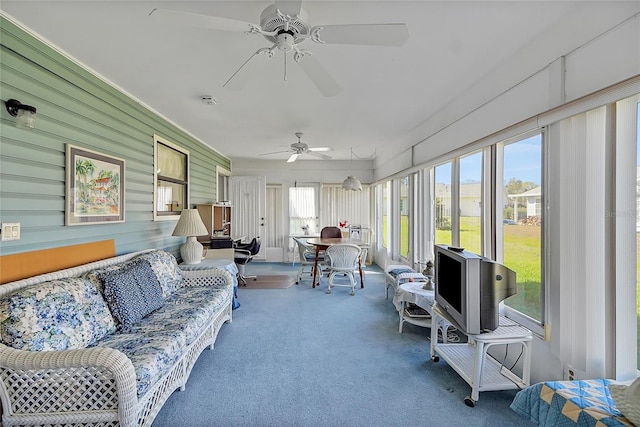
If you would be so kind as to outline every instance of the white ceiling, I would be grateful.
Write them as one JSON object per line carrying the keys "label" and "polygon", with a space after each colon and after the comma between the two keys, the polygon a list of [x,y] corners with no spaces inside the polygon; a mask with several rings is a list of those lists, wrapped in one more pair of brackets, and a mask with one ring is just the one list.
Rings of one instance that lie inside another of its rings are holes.
{"label": "white ceiling", "polygon": [[[299,46],[309,50],[342,87],[340,95],[325,98],[290,58],[288,64],[288,81],[283,81],[282,51],[270,59],[262,56],[255,59],[262,62],[247,85],[238,92],[221,86],[258,48],[272,46],[263,36],[162,24],[148,16],[152,9],[158,8],[221,16],[259,24],[261,11],[273,2],[263,1],[48,1],[2,0],[2,11],[229,158],[287,159],[287,153],[259,157],[261,153],[280,151],[297,141],[294,132],[305,132],[302,141],[312,146],[330,146],[333,159],[350,159],[350,147],[358,158],[413,145],[425,138],[424,129],[441,127],[517,83],[619,22],[625,2],[589,1],[304,1],[308,25],[406,22],[410,39],[401,47],[386,47],[328,44],[322,45],[306,40]],[[199,98],[203,95],[215,96],[218,105],[204,105]],[[452,110],[447,119],[439,123],[443,116],[437,112]]]}

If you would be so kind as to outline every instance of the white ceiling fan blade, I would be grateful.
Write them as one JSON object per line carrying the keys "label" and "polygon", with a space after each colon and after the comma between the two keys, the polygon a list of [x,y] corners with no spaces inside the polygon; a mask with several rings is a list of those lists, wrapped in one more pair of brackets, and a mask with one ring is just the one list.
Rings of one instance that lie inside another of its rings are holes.
{"label": "white ceiling fan blade", "polygon": [[293,153],[289,158],[287,161],[288,163],[295,162],[298,156],[300,156],[300,154],[298,153]]}
{"label": "white ceiling fan blade", "polygon": [[330,151],[333,149],[330,147],[310,147],[309,146],[308,151],[313,152],[323,152]]}
{"label": "white ceiling fan blade", "polygon": [[293,1],[287,0],[280,1],[276,1],[276,9],[281,11],[284,15],[295,16],[300,14],[302,0]]}
{"label": "white ceiling fan blade", "polygon": [[341,87],[318,61],[312,55],[306,55],[300,59],[299,64],[305,73],[311,80],[325,97],[331,97],[341,93]]}
{"label": "white ceiling fan blade", "polygon": [[312,28],[311,33],[317,32],[317,36],[320,43],[343,44],[369,45],[386,46],[402,46],[409,36],[407,26],[403,23],[391,23],[389,24],[356,24],[316,26]]}
{"label": "white ceiling fan blade", "polygon": [[307,154],[327,160],[332,158],[331,157],[322,153],[314,151],[308,151]]}
{"label": "white ceiling fan blade", "polygon": [[165,24],[188,26],[218,30],[223,31],[249,31],[252,24],[238,20],[220,17],[192,13],[173,10],[161,9],[156,8],[151,11],[150,16],[160,23]]}

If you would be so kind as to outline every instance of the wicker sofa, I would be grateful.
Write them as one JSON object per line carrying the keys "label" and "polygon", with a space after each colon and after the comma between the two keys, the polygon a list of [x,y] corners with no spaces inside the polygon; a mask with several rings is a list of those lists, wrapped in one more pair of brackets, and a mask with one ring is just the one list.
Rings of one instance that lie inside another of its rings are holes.
{"label": "wicker sofa", "polygon": [[123,255],[17,281],[0,286],[0,397],[3,426],[26,425],[49,426],[53,425],[150,426],[163,404],[175,390],[184,388],[194,363],[206,346],[212,348],[222,324],[232,320],[233,279],[230,273],[221,269],[209,270],[181,271],[172,255],[164,251],[150,250]]}

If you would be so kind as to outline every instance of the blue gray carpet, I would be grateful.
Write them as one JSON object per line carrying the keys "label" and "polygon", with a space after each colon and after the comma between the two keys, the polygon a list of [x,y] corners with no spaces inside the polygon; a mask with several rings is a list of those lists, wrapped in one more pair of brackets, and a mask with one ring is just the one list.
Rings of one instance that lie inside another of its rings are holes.
{"label": "blue gray carpet", "polygon": [[[196,363],[184,392],[177,391],[169,399],[155,420],[153,427],[185,426],[493,426],[533,425],[509,409],[516,390],[482,392],[475,408],[467,407],[462,400],[470,393],[470,387],[441,359],[437,364],[429,359],[428,329],[406,324],[402,334],[398,333],[398,316],[391,300],[384,300],[384,275],[377,266],[368,266],[365,289],[356,288],[356,296],[349,296],[350,288],[339,287],[326,294],[324,280],[320,288],[312,289],[310,277],[306,276],[301,284],[285,289],[239,289],[238,295],[241,306],[233,312],[233,322],[222,327],[214,350],[205,350]],[[253,262],[247,266],[247,274],[294,274],[298,269],[290,264]]]}

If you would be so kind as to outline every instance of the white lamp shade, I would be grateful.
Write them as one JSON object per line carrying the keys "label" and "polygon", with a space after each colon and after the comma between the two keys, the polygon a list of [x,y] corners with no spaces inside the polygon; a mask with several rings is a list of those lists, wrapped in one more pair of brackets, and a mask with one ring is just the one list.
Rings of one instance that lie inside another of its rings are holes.
{"label": "white lamp shade", "polygon": [[209,234],[206,227],[202,221],[197,209],[184,209],[181,214],[178,222],[172,234],[174,236],[201,236]]}
{"label": "white lamp shade", "polygon": [[360,191],[362,190],[362,186],[360,181],[354,176],[348,176],[344,181],[342,185],[342,188],[346,190]]}

